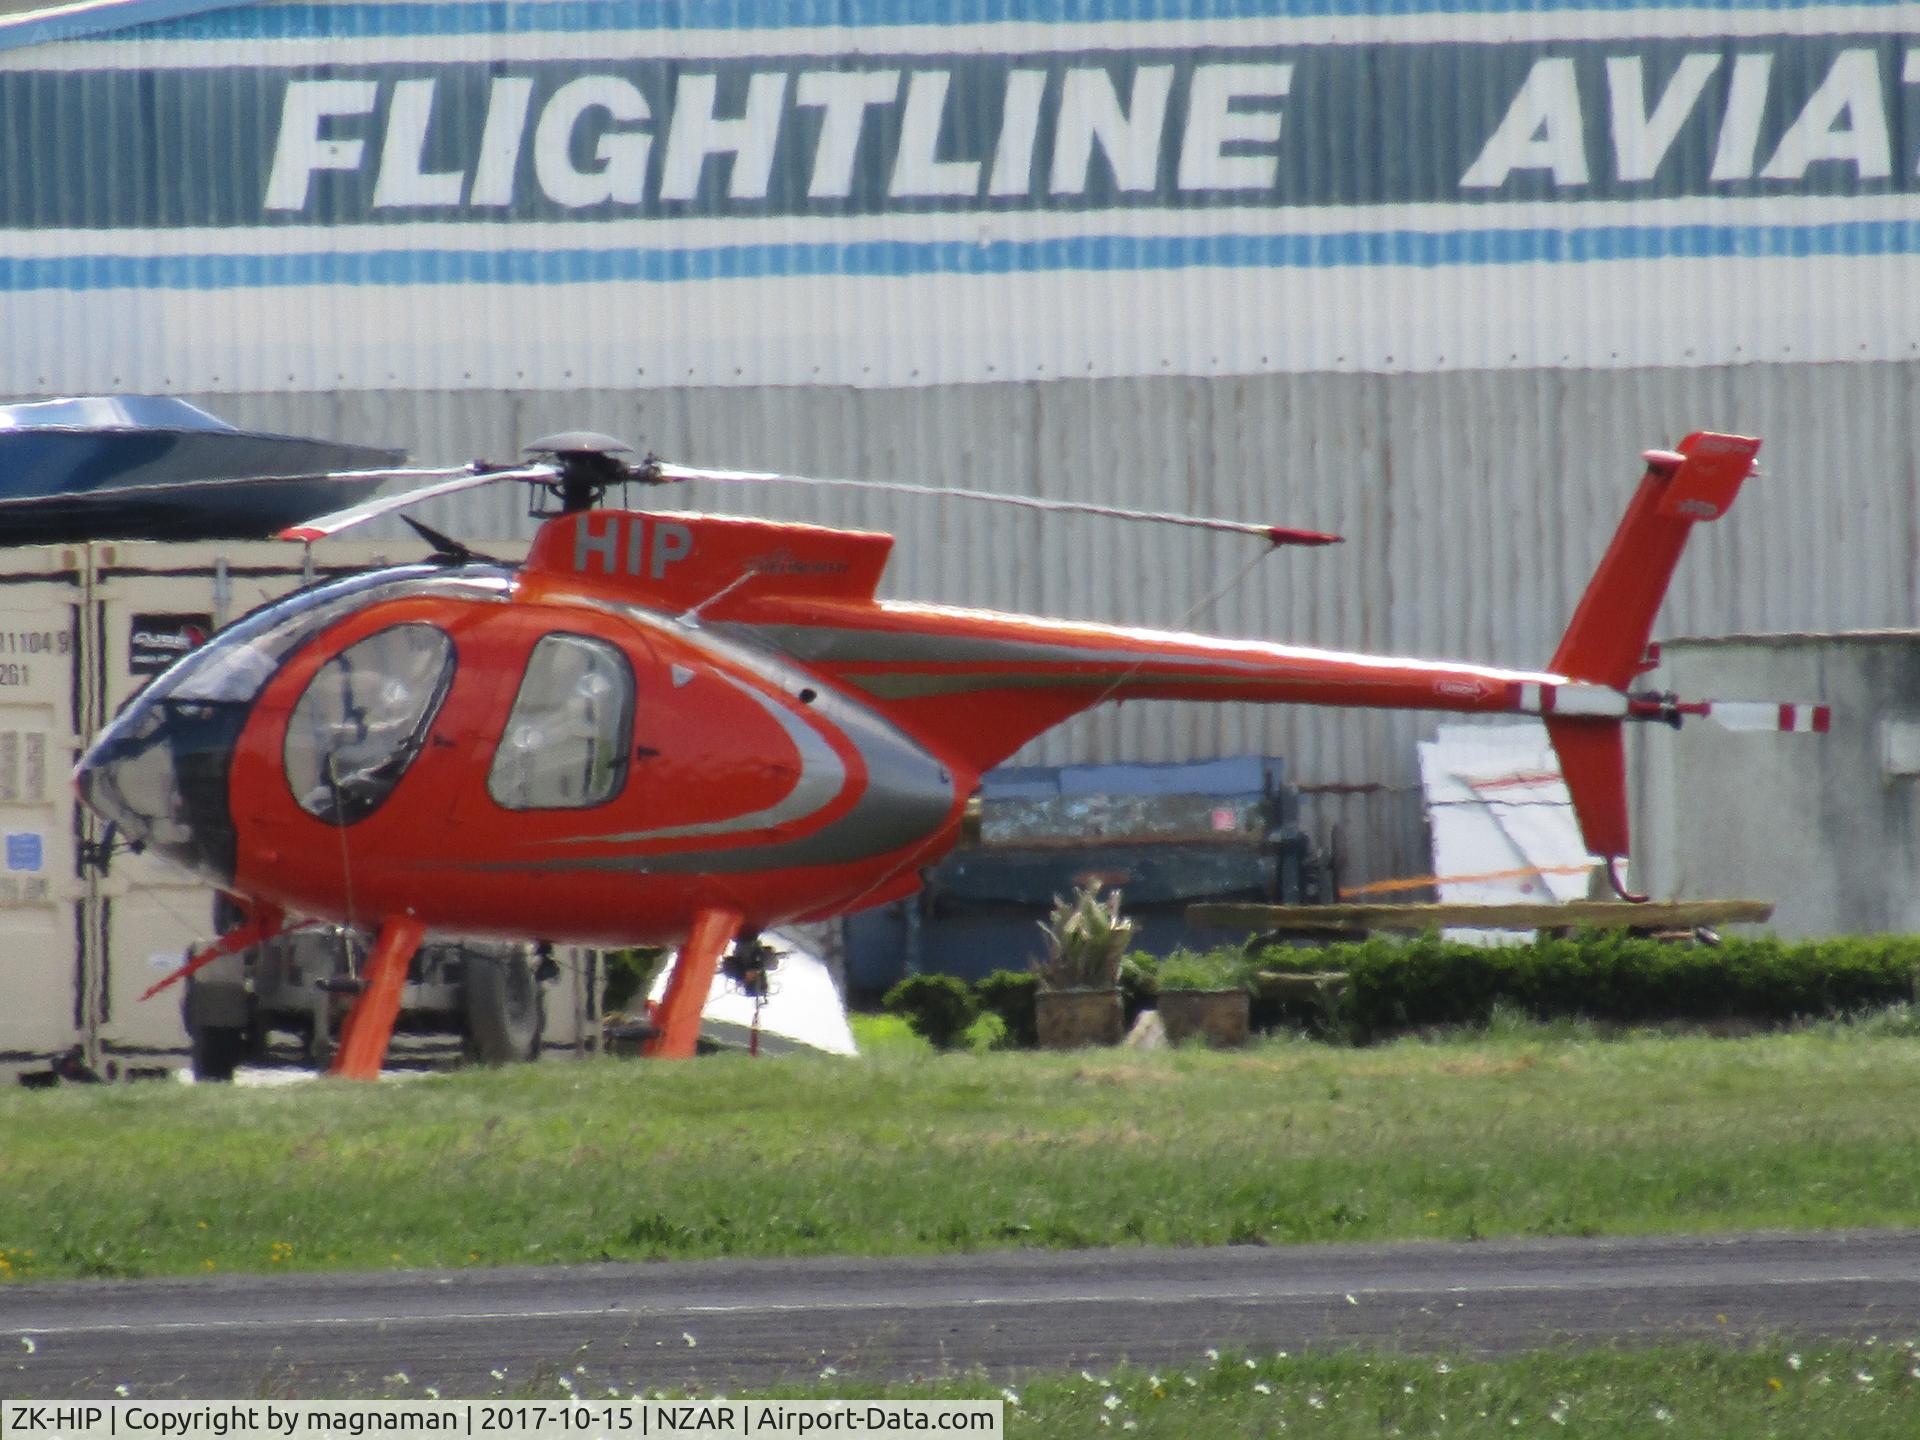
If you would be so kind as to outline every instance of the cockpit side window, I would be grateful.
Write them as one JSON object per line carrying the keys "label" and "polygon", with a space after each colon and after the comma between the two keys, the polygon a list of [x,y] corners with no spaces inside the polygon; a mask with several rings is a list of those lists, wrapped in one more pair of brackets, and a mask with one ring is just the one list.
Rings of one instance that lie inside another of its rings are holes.
{"label": "cockpit side window", "polygon": [[611,643],[559,631],[545,636],[535,645],[489,774],[489,793],[500,806],[514,810],[582,808],[601,804],[616,796],[624,782],[630,753],[635,687],[632,669],[625,655]]}
{"label": "cockpit side window", "polygon": [[449,635],[432,625],[418,622],[395,625],[368,636],[328,659],[312,678],[290,716],[285,747],[285,769],[293,795],[304,810],[327,823],[346,827],[373,813],[391,793],[423,745],[428,728],[451,683],[454,671],[454,648]]}

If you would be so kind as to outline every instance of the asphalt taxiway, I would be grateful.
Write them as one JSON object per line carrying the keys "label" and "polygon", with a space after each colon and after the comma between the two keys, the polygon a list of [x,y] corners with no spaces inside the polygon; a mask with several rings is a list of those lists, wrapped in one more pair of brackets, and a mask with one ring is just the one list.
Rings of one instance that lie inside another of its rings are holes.
{"label": "asphalt taxiway", "polygon": [[654,1386],[745,1387],[835,1371],[873,1378],[1194,1361],[1209,1347],[1255,1351],[1344,1346],[1467,1354],[1709,1336],[1737,1343],[1771,1336],[1906,1339],[1920,1334],[1920,1231],[974,1254],[923,1258],[684,1262],[455,1271],[10,1285],[0,1288],[0,1393],[14,1399],[76,1395],[221,1398],[514,1393],[563,1374],[584,1395]]}

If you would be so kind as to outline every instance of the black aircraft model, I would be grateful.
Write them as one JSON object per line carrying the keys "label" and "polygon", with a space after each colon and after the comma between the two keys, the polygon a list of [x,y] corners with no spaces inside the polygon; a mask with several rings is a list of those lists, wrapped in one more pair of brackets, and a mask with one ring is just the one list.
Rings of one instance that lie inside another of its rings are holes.
{"label": "black aircraft model", "polygon": [[0,545],[70,543],[99,538],[173,540],[265,538],[298,521],[359,502],[390,478],[404,455],[401,451],[240,429],[186,402],[172,397],[116,396],[58,399],[0,406]]}

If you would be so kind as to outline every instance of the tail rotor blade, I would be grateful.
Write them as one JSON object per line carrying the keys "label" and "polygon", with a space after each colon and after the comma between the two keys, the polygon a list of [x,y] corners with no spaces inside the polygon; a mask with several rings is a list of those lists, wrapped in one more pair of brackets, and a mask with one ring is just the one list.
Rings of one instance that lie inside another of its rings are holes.
{"label": "tail rotor blade", "polygon": [[1725,730],[1744,733],[1828,733],[1831,725],[1831,707],[1825,704],[1755,701],[1704,701],[1704,716]]}
{"label": "tail rotor blade", "polygon": [[802,476],[782,473],[700,468],[656,461],[647,468],[648,478],[672,482],[707,481],[726,483],[760,483],[839,488],[999,504],[1045,512],[1084,514],[1126,521],[1156,523],[1255,536],[1275,545],[1322,546],[1341,542],[1342,536],[1322,532],[1171,512],[1149,511],[1092,503],[897,482]]}

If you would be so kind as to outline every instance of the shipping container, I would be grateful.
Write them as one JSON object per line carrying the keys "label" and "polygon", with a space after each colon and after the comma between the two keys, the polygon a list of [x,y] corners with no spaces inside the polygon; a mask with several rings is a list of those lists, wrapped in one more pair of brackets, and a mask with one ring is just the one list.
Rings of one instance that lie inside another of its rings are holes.
{"label": "shipping container", "polygon": [[[191,1054],[178,988],[142,1003],[141,993],[182,965],[189,948],[214,934],[214,896],[204,882],[116,842],[96,816],[79,804],[68,778],[83,745],[141,686],[226,623],[303,585],[417,553],[375,543],[334,542],[323,553],[276,543],[190,544],[110,542],[0,551],[0,845],[5,845],[1,885],[0,1066],[20,1074],[45,1069],[50,1058],[75,1054],[87,1070],[103,1076],[182,1068]],[[597,1044],[597,961],[590,952],[569,949],[558,954],[559,976],[546,992],[546,1044],[564,1053]]]}

